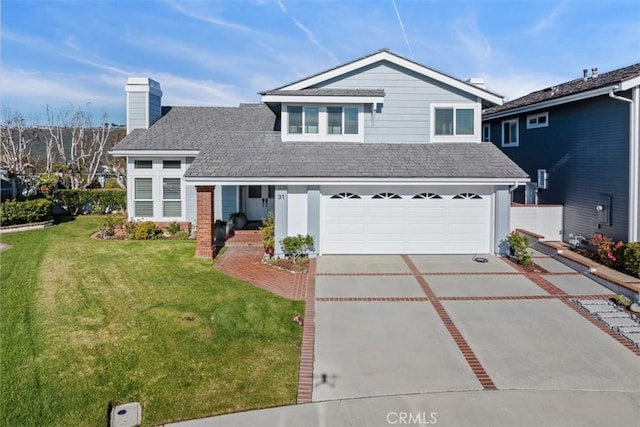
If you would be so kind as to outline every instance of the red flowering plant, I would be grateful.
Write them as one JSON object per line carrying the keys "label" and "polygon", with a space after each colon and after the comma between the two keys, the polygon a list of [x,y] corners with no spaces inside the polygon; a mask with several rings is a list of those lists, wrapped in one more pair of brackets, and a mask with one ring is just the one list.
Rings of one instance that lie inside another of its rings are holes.
{"label": "red flowering plant", "polygon": [[624,260],[624,252],[625,246],[622,241],[618,241],[617,243],[611,238],[599,233],[595,233],[590,236],[589,243],[597,249],[599,260],[605,265],[614,268],[619,269],[623,266]]}

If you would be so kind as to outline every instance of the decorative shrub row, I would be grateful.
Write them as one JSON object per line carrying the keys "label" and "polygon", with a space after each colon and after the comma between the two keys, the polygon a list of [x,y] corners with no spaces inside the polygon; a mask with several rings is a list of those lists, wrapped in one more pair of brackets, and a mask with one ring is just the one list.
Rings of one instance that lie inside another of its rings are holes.
{"label": "decorative shrub row", "polygon": [[53,217],[52,213],[53,203],[47,199],[34,199],[36,200],[18,201],[8,201],[0,205],[0,224],[4,226],[9,225],[23,224],[41,222],[51,220]]}
{"label": "decorative shrub row", "polygon": [[85,214],[103,214],[115,211],[125,211],[127,202],[126,190],[108,189],[76,189],[74,190],[58,190],[54,191],[53,196],[54,201],[59,203],[64,206],[72,215]]}
{"label": "decorative shrub row", "polygon": [[625,244],[621,241],[616,242],[611,238],[603,235],[599,233],[595,233],[589,237],[589,243],[595,247],[597,251],[597,258],[602,264],[618,270],[625,269],[640,278],[640,242],[632,242]]}

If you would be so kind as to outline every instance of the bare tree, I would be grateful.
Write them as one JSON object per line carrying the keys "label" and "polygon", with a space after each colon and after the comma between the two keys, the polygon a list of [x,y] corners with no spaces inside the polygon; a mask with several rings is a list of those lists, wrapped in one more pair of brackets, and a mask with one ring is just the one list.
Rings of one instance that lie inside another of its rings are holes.
{"label": "bare tree", "polygon": [[92,124],[92,116],[88,108],[84,109],[75,109],[71,108],[65,113],[54,116],[48,111],[49,133],[49,140],[47,145],[52,151],[55,146],[60,161],[68,167],[69,177],[72,188],[78,188],[82,185],[87,186],[93,182],[101,165],[111,130],[111,125],[108,120],[108,116],[105,112],[102,117],[102,124],[96,128]]}
{"label": "bare tree", "polygon": [[4,122],[0,128],[0,165],[6,172],[12,183],[12,193],[14,198],[17,194],[16,178],[20,175],[24,174],[28,168],[33,168],[33,164],[30,161],[32,139],[27,136],[27,130],[24,117],[18,113],[7,113]]}
{"label": "bare tree", "polygon": [[24,116],[16,113],[5,120],[0,130],[0,137],[1,151],[0,164],[7,172],[19,175],[24,173],[26,169],[33,166],[29,160],[31,153],[31,144],[32,140],[27,135]]}

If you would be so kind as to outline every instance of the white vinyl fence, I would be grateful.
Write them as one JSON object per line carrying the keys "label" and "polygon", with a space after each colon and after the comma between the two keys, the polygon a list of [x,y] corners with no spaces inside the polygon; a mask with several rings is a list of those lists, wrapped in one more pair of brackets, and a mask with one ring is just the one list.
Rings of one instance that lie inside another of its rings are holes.
{"label": "white vinyl fence", "polygon": [[528,205],[512,204],[510,211],[510,228],[512,231],[516,229],[524,229],[545,237],[541,240],[552,241],[562,241],[563,209],[563,205]]}

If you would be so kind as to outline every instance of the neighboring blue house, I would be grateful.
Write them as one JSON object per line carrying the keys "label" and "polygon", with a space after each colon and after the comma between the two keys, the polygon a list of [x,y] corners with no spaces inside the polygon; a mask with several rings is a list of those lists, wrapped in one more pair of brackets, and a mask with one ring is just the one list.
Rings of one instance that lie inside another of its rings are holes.
{"label": "neighboring blue house", "polygon": [[127,84],[128,136],[115,146],[111,154],[127,157],[130,220],[196,222],[198,257],[214,256],[213,221],[236,211],[246,212],[249,220],[259,220],[274,211],[277,242],[287,235],[310,234],[315,238],[316,254],[497,253],[504,250],[504,239],[509,231],[510,191],[529,181],[527,174],[491,143],[481,143],[481,109],[502,104],[502,97],[488,91],[478,79],[462,81],[384,50],[310,77],[261,94],[263,103],[229,107],[161,107],[161,85],[147,78],[130,78]]}
{"label": "neighboring blue house", "polygon": [[522,203],[560,204],[564,206],[563,239],[568,242],[570,234],[587,237],[594,233],[599,233],[624,241],[640,241],[640,197],[639,169],[640,159],[639,138],[640,116],[640,63],[598,75],[597,69],[593,68],[590,76],[585,69],[581,78],[544,89],[506,103],[486,109],[483,113],[483,140],[493,142],[532,177],[533,181],[514,193],[514,201]]}

